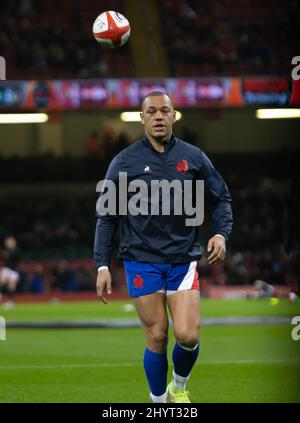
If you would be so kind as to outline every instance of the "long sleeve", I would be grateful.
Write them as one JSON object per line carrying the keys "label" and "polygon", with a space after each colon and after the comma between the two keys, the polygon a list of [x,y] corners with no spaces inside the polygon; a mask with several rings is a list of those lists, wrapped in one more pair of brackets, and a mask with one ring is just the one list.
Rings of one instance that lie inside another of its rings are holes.
{"label": "long sleeve", "polygon": [[[112,254],[114,237],[118,226],[118,221],[119,219],[117,206],[116,209],[116,213],[100,214],[97,205],[96,216],[96,225],[94,245],[94,258],[97,267],[104,266],[109,266],[110,264]],[[105,181],[112,181],[115,185],[116,189],[115,194],[118,199],[118,177],[121,170],[121,161],[118,154],[112,161],[108,169],[107,173],[105,177]],[[100,194],[99,198],[104,194],[103,190]]]}
{"label": "long sleeve", "polygon": [[223,179],[214,167],[206,155],[201,150],[202,160],[202,164],[200,174],[204,181],[204,186],[205,198],[209,205],[212,213],[212,218],[215,234],[223,235],[227,241],[232,229],[233,220],[231,204],[231,197],[228,189]]}

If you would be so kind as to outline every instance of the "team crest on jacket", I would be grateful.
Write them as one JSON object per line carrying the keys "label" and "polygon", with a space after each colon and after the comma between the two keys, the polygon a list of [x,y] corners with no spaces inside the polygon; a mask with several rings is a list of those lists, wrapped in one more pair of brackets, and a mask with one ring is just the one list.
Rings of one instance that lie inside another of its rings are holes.
{"label": "team crest on jacket", "polygon": [[185,174],[187,173],[188,169],[188,164],[186,160],[181,160],[183,161],[178,162],[176,166],[177,170],[184,173]]}
{"label": "team crest on jacket", "polygon": [[135,288],[143,288],[143,284],[144,280],[143,279],[139,274],[137,274],[133,281]]}

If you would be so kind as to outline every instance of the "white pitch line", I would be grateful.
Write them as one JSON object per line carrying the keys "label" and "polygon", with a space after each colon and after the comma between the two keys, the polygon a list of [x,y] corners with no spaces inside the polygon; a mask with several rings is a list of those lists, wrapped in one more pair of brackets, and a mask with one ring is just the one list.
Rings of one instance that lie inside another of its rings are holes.
{"label": "white pitch line", "polygon": [[202,365],[201,364],[251,364],[258,364],[271,363],[269,364],[276,363],[288,363],[299,362],[300,364],[300,359],[296,358],[292,358],[288,359],[266,359],[251,360],[253,359],[246,360],[242,360],[228,361],[224,360],[208,361],[202,361],[202,363],[201,360],[196,364]]}
{"label": "white pitch line", "polygon": [[[122,367],[133,367],[140,366],[140,363],[106,363],[98,364],[73,364],[41,365],[35,365],[5,366],[1,365],[0,370],[36,369],[60,369],[93,368],[99,368]],[[200,361],[196,364],[200,365],[224,365],[228,364],[232,365],[239,364],[258,364],[287,363],[300,363],[300,359],[296,358],[292,358],[290,359],[285,359],[253,360],[242,360],[228,361],[224,360],[216,361]]]}

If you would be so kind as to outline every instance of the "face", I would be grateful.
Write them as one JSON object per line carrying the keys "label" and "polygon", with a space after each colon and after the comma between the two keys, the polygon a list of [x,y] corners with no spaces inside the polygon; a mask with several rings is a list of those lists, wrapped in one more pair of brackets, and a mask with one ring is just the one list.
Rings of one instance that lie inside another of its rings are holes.
{"label": "face", "polygon": [[162,143],[165,141],[169,140],[172,134],[172,128],[175,121],[176,116],[176,112],[169,97],[165,95],[159,95],[157,96],[150,96],[144,101],[143,106],[143,110],[141,114],[141,120],[145,127],[145,131],[146,135],[149,139],[153,139],[157,141]]}
{"label": "face", "polygon": [[15,238],[11,237],[7,237],[4,241],[4,246],[9,250],[14,250],[16,248],[17,244]]}

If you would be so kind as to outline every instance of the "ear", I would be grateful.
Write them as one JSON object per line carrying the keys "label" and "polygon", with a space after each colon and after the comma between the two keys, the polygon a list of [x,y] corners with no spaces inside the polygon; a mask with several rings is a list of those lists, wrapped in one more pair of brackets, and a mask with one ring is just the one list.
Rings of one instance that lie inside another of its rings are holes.
{"label": "ear", "polygon": [[176,120],[176,110],[174,110],[173,115],[173,121],[175,124]]}
{"label": "ear", "polygon": [[142,111],[140,114],[141,122],[144,126],[144,114]]}

